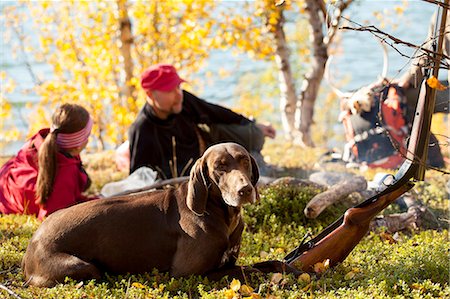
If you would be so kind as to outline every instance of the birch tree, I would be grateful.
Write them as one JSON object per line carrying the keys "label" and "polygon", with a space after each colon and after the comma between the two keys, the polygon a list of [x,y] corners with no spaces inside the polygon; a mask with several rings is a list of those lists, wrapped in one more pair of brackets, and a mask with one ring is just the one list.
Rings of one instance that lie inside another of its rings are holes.
{"label": "birch tree", "polygon": [[281,113],[281,121],[284,133],[287,139],[294,139],[296,135],[296,129],[294,125],[297,102],[296,87],[290,59],[291,51],[284,27],[286,23],[285,13],[294,11],[298,7],[296,2],[287,1],[277,2],[270,0],[258,0],[250,4],[244,6],[240,15],[235,15],[230,9],[224,16],[222,25],[223,35],[219,34],[217,40],[225,47],[229,47],[230,44],[235,46],[239,49],[248,54],[252,59],[274,60],[276,64],[276,69],[278,80],[278,86],[280,93],[280,98],[279,105]]}
{"label": "birch tree", "polygon": [[296,115],[296,120],[295,127],[297,131],[294,141],[298,144],[306,146],[315,146],[311,134],[311,126],[313,123],[314,109],[320,85],[323,78],[326,63],[328,59],[328,53],[329,49],[332,44],[341,19],[342,14],[347,7],[353,2],[352,0],[342,1],[336,1],[327,5],[327,1],[305,0],[305,10],[307,14],[311,28],[310,35],[310,40],[312,48],[312,54],[310,70],[306,75],[302,83],[297,103],[298,112]]}
{"label": "birch tree", "polygon": [[[320,84],[323,77],[326,62],[328,58],[328,51],[333,42],[343,11],[354,1],[350,0],[345,1],[305,0],[294,1],[288,0],[273,1],[269,0],[259,0],[254,2],[253,7],[247,7],[248,18],[241,15],[231,18],[226,28],[229,32],[222,41],[228,44],[232,43],[256,59],[274,60],[276,64],[280,94],[279,104],[281,115],[281,121],[285,137],[294,143],[303,146],[314,146],[311,134],[311,126],[313,122],[314,110]],[[311,49],[309,57],[303,53],[302,59],[309,62],[309,70],[303,79],[298,93],[295,75],[298,70],[292,67],[292,53],[290,45],[299,41],[288,40],[286,29],[286,14],[293,15],[306,15],[309,23],[309,40],[308,45]]]}

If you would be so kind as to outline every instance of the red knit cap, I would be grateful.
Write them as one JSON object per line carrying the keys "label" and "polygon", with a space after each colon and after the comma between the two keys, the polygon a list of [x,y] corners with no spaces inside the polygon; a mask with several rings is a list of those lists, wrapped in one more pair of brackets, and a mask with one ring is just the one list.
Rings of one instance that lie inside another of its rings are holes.
{"label": "red knit cap", "polygon": [[186,81],[181,78],[178,75],[175,68],[171,65],[167,64],[157,64],[150,67],[142,73],[141,78],[141,84],[142,88],[146,91],[152,90],[167,91],[171,91],[181,83]]}

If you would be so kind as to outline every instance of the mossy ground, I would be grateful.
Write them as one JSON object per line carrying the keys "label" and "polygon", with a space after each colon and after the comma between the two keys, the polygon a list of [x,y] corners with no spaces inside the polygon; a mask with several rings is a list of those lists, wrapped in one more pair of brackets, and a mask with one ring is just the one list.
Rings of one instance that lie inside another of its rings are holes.
{"label": "mossy ground", "polygon": [[[448,195],[445,188],[448,177],[433,171],[429,171],[425,182],[418,183],[414,189],[420,200],[430,208],[439,220],[440,229],[401,232],[394,243],[382,233],[371,233],[362,240],[343,263],[320,274],[311,274],[311,281],[288,276],[249,277],[239,288],[234,281],[225,278],[219,282],[211,282],[201,277],[174,279],[163,273],[156,272],[139,275],[106,276],[100,281],[79,282],[70,280],[53,288],[24,287],[24,278],[20,268],[20,262],[30,238],[41,222],[31,216],[9,215],[0,217],[0,283],[22,298],[234,298],[384,298],[388,297],[403,298],[450,298],[449,273],[449,253],[450,244],[448,230]],[[306,233],[316,234],[339,216],[349,206],[344,201],[324,211],[316,220],[307,220],[302,212],[306,204],[320,190],[283,186],[260,189],[261,200],[257,205],[245,207],[244,215],[247,226],[244,232],[241,252],[238,263],[244,265],[271,259],[281,259],[298,244]],[[284,167],[285,174],[302,177],[312,171],[322,152],[318,150],[305,150],[291,146],[271,143],[264,150],[271,163]],[[90,193],[97,193],[105,182],[123,178],[127,173],[117,171],[112,161],[112,152],[86,154],[83,158],[93,181]],[[5,290],[0,289],[0,298],[14,298]],[[363,173],[369,180],[376,171]],[[244,284],[253,288],[252,293],[245,289]],[[397,212],[395,206],[386,212]]]}

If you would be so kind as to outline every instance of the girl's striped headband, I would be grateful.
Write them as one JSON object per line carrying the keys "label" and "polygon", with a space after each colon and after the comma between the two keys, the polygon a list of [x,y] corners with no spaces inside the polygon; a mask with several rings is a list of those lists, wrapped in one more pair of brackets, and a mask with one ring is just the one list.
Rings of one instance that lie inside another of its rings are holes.
{"label": "girl's striped headband", "polygon": [[[93,124],[93,120],[90,116],[89,119],[85,127],[79,131],[72,133],[63,133],[57,132],[57,138],[56,142],[60,148],[65,149],[71,149],[76,148],[84,144],[88,139],[90,135]],[[50,132],[54,132],[56,129],[52,124]]]}

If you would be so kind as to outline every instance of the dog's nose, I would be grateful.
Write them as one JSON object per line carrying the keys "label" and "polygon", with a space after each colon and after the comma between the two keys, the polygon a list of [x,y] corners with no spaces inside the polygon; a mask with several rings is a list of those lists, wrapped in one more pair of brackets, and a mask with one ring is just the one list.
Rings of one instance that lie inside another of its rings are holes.
{"label": "dog's nose", "polygon": [[246,185],[242,187],[238,192],[239,196],[247,196],[251,195],[253,189],[251,185]]}

